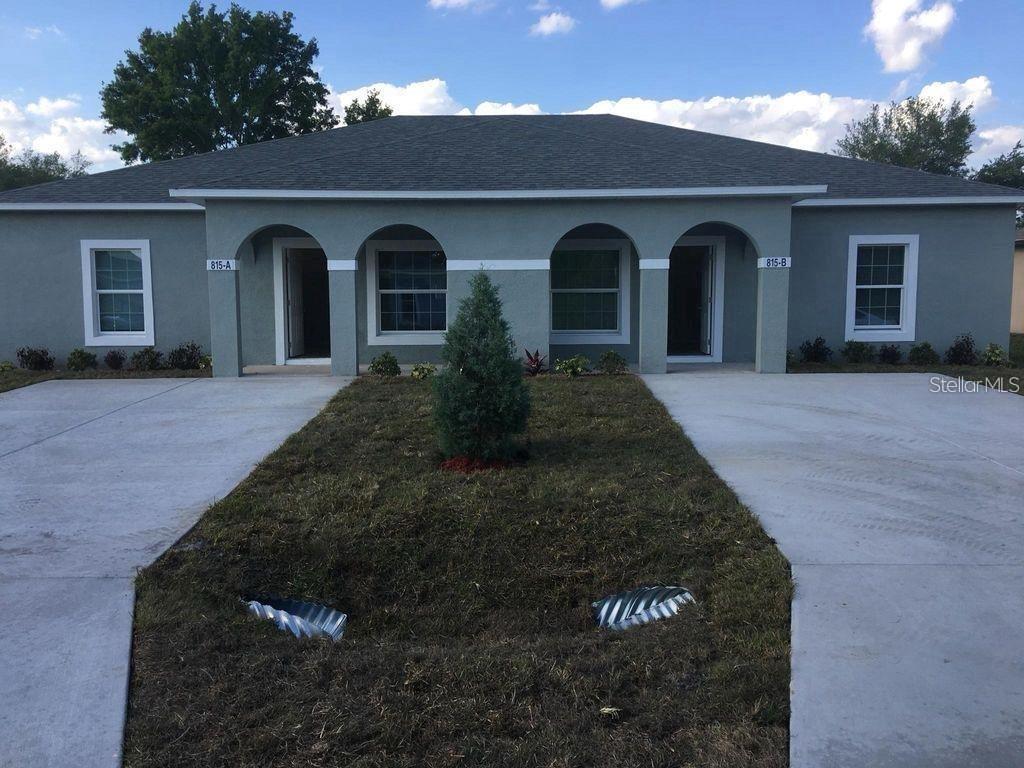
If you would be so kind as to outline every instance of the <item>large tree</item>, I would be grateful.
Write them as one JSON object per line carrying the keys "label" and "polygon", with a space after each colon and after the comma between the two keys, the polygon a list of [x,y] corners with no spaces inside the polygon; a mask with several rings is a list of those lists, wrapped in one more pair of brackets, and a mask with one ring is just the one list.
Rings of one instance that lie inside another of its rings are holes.
{"label": "large tree", "polygon": [[363,103],[355,97],[349,105],[344,108],[344,121],[346,125],[352,125],[358,123],[367,122],[392,116],[393,112],[391,107],[383,103],[378,90],[374,89],[368,92]]}
{"label": "large tree", "polygon": [[0,136],[0,191],[18,188],[51,181],[84,175],[90,163],[78,151],[66,159],[57,153],[43,154],[26,149],[15,155],[3,136]]}
{"label": "large tree", "polygon": [[971,151],[971,137],[975,129],[971,108],[955,101],[950,105],[920,97],[913,97],[898,103],[893,102],[884,108],[875,104],[866,117],[847,124],[845,136],[837,142],[836,152],[841,155],[948,175],[963,176],[967,173],[967,158]]}
{"label": "large tree", "polygon": [[[973,180],[1024,189],[1024,144],[1018,141],[1012,150],[989,161],[980,167],[972,176]],[[1024,228],[1024,207],[1017,208],[1017,226]]]}
{"label": "large tree", "polygon": [[139,37],[139,51],[127,51],[125,60],[116,65],[113,81],[103,87],[101,95],[107,131],[123,130],[131,139],[115,147],[126,162],[160,160],[321,130],[337,125],[337,118],[327,103],[328,91],[312,65],[319,52],[315,38],[305,43],[294,31],[292,13],[251,12],[234,4],[223,14],[212,5],[205,12],[199,2],[192,2],[183,18],[169,33],[145,29]]}

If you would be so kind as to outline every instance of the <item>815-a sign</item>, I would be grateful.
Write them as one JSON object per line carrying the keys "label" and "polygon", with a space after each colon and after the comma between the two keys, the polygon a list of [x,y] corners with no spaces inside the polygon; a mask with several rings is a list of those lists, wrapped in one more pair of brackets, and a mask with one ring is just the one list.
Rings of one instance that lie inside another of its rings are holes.
{"label": "815-a sign", "polygon": [[782,257],[763,257],[758,259],[757,266],[759,268],[775,269],[784,268],[791,268],[792,257],[784,256]]}
{"label": "815-a sign", "polygon": [[207,267],[208,271],[237,271],[238,267],[238,263],[237,260],[207,260]]}

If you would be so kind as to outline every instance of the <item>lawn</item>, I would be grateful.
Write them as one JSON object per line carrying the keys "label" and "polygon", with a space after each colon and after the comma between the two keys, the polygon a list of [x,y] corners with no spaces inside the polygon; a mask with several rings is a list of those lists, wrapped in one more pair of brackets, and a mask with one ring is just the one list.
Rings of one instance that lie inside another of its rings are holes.
{"label": "lawn", "polygon": [[[749,512],[715,474],[637,377],[607,376],[570,380],[548,376],[533,380],[527,464],[465,476],[441,470],[431,423],[430,384],[406,379],[356,381],[258,467],[231,495],[211,508],[191,532],[138,579],[129,714],[125,743],[126,766],[687,766],[785,766],[788,758],[789,611],[791,588],[788,564]],[[327,603],[350,614],[342,642],[298,641],[245,614],[238,596],[272,592]],[[641,584],[687,585],[699,602],[674,618],[618,634],[594,628],[589,602]]]}
{"label": "lawn", "polygon": [[211,375],[210,370],[190,371],[171,369],[163,369],[155,371],[138,371],[124,370],[120,371],[104,370],[69,371],[65,370],[35,371],[20,369],[15,369],[8,371],[0,371],[0,393],[48,380],[61,379],[162,378],[171,378],[186,377],[190,378],[207,377]]}

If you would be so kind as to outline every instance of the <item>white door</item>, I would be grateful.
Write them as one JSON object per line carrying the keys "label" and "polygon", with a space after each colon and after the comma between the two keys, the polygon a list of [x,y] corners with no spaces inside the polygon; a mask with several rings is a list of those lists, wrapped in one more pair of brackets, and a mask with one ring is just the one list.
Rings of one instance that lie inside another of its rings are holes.
{"label": "white door", "polygon": [[298,357],[304,355],[304,336],[302,290],[302,262],[300,257],[295,256],[285,251],[285,274],[287,307],[288,345],[288,357]]}

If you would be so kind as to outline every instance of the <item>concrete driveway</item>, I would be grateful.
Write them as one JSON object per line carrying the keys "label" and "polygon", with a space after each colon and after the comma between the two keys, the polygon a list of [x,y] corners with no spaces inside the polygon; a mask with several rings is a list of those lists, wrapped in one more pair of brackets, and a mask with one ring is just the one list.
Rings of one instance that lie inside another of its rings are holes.
{"label": "concrete driveway", "polygon": [[261,459],[318,412],[344,382],[332,377],[293,376],[244,378],[235,380],[179,379],[52,381],[0,394],[0,601],[4,615],[0,627],[0,766],[24,768],[59,766],[117,766],[120,762],[136,570],[152,562],[196,521],[207,506],[230,491]]}
{"label": "concrete driveway", "polygon": [[758,376],[747,372],[673,374],[643,377],[722,478],[758,516],[792,563],[794,576],[791,759],[794,768],[1015,766],[1024,764],[1024,438],[1024,396],[997,392],[932,393],[928,374],[895,374]]}

